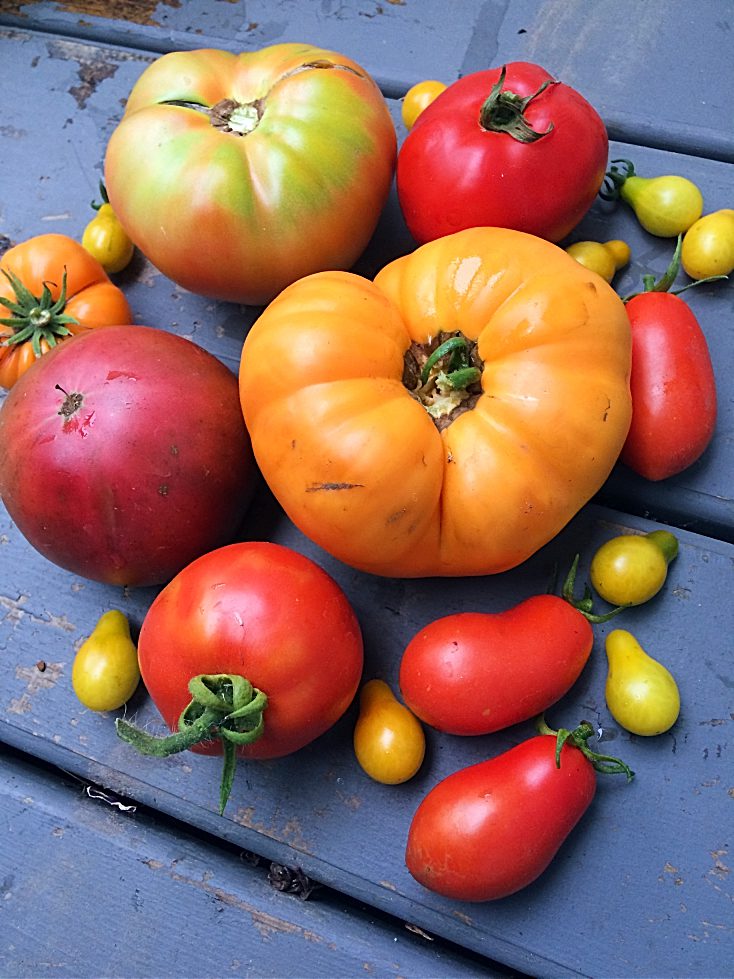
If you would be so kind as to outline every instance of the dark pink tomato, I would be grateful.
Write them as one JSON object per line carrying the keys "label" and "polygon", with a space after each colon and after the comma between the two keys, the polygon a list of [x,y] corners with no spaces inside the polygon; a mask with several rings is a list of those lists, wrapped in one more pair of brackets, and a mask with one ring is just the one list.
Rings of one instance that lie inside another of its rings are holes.
{"label": "dark pink tomato", "polygon": [[85,578],[131,586],[163,584],[196,557],[233,539],[250,499],[255,471],[248,437],[239,406],[237,379],[217,358],[189,340],[146,326],[114,326],[78,335],[46,354],[14,385],[0,411],[0,495],[12,519],[29,542],[50,561]]}

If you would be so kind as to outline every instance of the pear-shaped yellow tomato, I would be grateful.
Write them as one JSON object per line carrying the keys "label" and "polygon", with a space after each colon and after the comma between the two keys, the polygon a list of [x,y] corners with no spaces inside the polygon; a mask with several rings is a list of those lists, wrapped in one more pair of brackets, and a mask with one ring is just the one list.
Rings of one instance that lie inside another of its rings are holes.
{"label": "pear-shaped yellow tomato", "polygon": [[678,541],[672,533],[661,530],[642,535],[621,535],[607,541],[597,550],[592,559],[590,573],[593,587],[604,600],[616,606],[630,606],[643,604],[659,592],[666,580],[669,565],[678,553]]}
{"label": "pear-shaped yellow tomato", "polygon": [[111,610],[102,615],[91,634],[81,645],[75,657],[72,670],[72,684],[76,695],[82,704],[94,711],[106,711],[118,709],[128,701],[138,686],[140,674],[136,647],[132,640],[128,621],[125,615],[117,610]]}
{"label": "pear-shaped yellow tomato", "polygon": [[384,266],[373,282],[352,273],[327,272],[305,277],[283,291],[258,318],[245,339],[240,366],[240,399],[258,464],[274,495],[300,530],[343,562],[370,573],[396,577],[484,575],[504,571],[521,563],[557,534],[603,484],[617,460],[631,423],[631,330],[625,306],[611,287],[551,243],[532,235],[504,228],[476,227],[434,240]]}
{"label": "pear-shaped yellow tomato", "polygon": [[620,198],[630,205],[642,227],[652,235],[665,238],[675,237],[686,231],[700,218],[703,211],[703,197],[698,187],[689,179],[679,175],[664,175],[652,177],[643,177],[636,174],[633,163],[627,160],[615,160],[606,178],[605,189],[600,195],[606,199]]}
{"label": "pear-shaped yellow tomato", "polygon": [[99,208],[95,217],[87,224],[82,236],[82,245],[93,257],[97,259],[108,274],[112,274],[122,271],[131,261],[134,251],[134,244],[125,231],[109,203],[103,203]]}
{"label": "pear-shaped yellow tomato", "polygon": [[565,249],[569,255],[586,268],[597,273],[608,282],[611,282],[617,271],[629,263],[631,255],[630,247],[622,240],[615,239],[605,242],[587,241],[576,242]]}
{"label": "pear-shaped yellow tomato", "polygon": [[677,720],[680,710],[680,695],[676,681],[669,671],[645,651],[634,636],[626,630],[615,629],[606,638],[606,651],[608,662],[608,672],[605,690],[607,705],[614,719],[624,728],[634,734],[645,736],[654,736],[669,730]]}
{"label": "pear-shaped yellow tomato", "polygon": [[404,125],[410,131],[421,112],[425,110],[447,87],[444,83],[437,80],[426,80],[413,85],[404,96],[401,112]]}
{"label": "pear-shaped yellow tomato", "polygon": [[386,784],[398,784],[407,781],[417,773],[423,761],[425,750],[425,736],[420,722],[407,708],[398,701],[386,682],[374,678],[363,686],[360,693],[360,710],[354,733],[354,751],[360,766],[373,780]]}
{"label": "pear-shaped yellow tomato", "polygon": [[734,269],[734,209],[722,209],[702,217],[691,226],[684,236],[681,251],[681,263],[686,273],[692,278],[697,280],[718,275],[729,275]]}

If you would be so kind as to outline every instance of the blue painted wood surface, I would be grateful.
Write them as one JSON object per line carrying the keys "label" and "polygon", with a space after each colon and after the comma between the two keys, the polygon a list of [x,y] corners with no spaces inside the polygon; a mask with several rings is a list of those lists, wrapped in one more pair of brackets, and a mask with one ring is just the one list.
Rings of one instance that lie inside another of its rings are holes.
{"label": "blue painted wood surface", "polygon": [[[390,789],[367,780],[350,753],[354,706],[334,729],[292,758],[240,767],[226,817],[216,815],[217,762],[196,756],[141,760],[114,736],[113,717],[85,711],[72,695],[69,677],[74,651],[108,607],[122,608],[138,628],[156,590],[123,591],[63,573],[32,551],[0,508],[0,738],[28,757],[4,767],[0,786],[23,840],[41,839],[58,811],[70,826],[62,859],[85,864],[85,887],[96,887],[92,858],[105,868],[115,854],[134,874],[142,859],[174,861],[177,842],[169,822],[131,836],[125,823],[87,819],[72,796],[29,759],[36,758],[230,844],[285,864],[295,864],[352,903],[276,908],[294,928],[277,933],[284,975],[347,975],[369,945],[368,965],[376,974],[496,974],[496,963],[533,975],[725,977],[734,974],[730,850],[734,786],[731,757],[734,616],[730,596],[734,569],[732,350],[732,285],[717,282],[686,294],[708,338],[718,378],[720,417],[714,442],[697,466],[662,484],[648,484],[619,466],[599,495],[560,536],[519,570],[489,579],[414,582],[374,579],[340,565],[296,532],[262,486],[244,534],[289,544],[313,557],[341,583],[357,610],[367,641],[365,677],[382,676],[395,686],[400,653],[415,630],[438,615],[465,609],[501,610],[546,587],[553,571],[581,551],[583,576],[595,546],[625,529],[644,532],[663,520],[680,529],[681,551],[663,593],[652,602],[599,629],[590,666],[548,719],[567,726],[586,716],[601,732],[601,748],[623,756],[638,774],[632,784],[606,777],[588,814],[541,881],[512,898],[483,907],[445,901],[417,886],[404,869],[403,852],[409,819],[421,797],[439,778],[529,736],[529,723],[482,739],[447,738],[428,731],[428,758],[417,779]],[[90,216],[105,146],[133,82],[158,51],[209,44],[236,49],[303,37],[348,53],[375,74],[387,95],[400,139],[403,135],[398,96],[421,77],[451,78],[499,60],[534,59],[578,87],[600,109],[614,137],[610,156],[633,158],[639,172],[686,174],[702,186],[707,211],[732,204],[731,127],[719,124],[724,86],[690,88],[712,61],[731,75],[730,4],[701,4],[693,32],[687,3],[462,2],[462,16],[447,19],[445,2],[212,3],[201,0],[184,4],[4,3],[0,7],[3,98],[1,125],[3,189],[0,232],[14,241],[52,229],[78,237]],[[616,624],[624,625],[677,675],[683,699],[682,717],[670,734],[646,740],[620,732],[605,706],[603,636]],[[138,321],[182,333],[211,350],[236,371],[244,333],[259,311],[203,299],[179,289],[139,256],[119,278]],[[628,208],[597,203],[569,239],[622,237],[632,245],[633,262],[614,282],[623,296],[639,287],[643,273],[664,271],[673,245],[642,232]],[[12,942],[0,932],[2,974],[45,974],[44,951],[25,924],[43,880],[40,858],[0,911],[11,912]],[[426,957],[389,954],[396,932],[370,923],[369,908],[455,944],[433,972]],[[413,247],[393,195],[358,270],[366,275]],[[164,875],[142,877],[158,928],[165,926],[164,901],[173,890],[191,915],[200,910],[201,891],[177,887]],[[187,838],[185,849],[198,874],[207,859],[236,893],[232,867],[221,850]],[[136,975],[188,975],[194,962],[173,962],[151,943]],[[267,975],[268,959],[250,945],[250,965],[217,957],[210,972]],[[127,709],[151,729],[161,722],[142,688]],[[248,900],[269,914],[273,896],[248,880]],[[339,959],[308,939],[314,930],[343,945]],[[82,958],[67,974],[102,975],[100,959]],[[100,896],[87,936],[102,933],[108,907]],[[121,928],[140,927],[132,901],[121,907]],[[49,926],[60,931],[66,920],[48,904]],[[39,807],[21,805],[24,794],[42,799]],[[235,931],[238,919],[228,911],[225,929]],[[655,24],[658,49],[646,39]]]}

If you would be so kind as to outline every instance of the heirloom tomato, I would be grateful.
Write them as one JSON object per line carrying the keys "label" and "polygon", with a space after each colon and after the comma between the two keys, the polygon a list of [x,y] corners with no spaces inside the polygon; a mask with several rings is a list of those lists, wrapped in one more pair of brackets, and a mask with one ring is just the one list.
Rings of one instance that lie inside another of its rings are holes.
{"label": "heirloom tomato", "polygon": [[479,735],[494,732],[537,715],[559,700],[573,685],[588,660],[593,644],[592,628],[583,614],[562,598],[548,594],[532,597],[501,613],[464,612],[439,618],[421,629],[406,646],[400,666],[400,688],[406,704],[420,719],[443,732],[459,735]]}
{"label": "heirloom tomato", "polygon": [[72,238],[58,234],[45,234],[31,238],[9,249],[0,260],[0,312],[8,313],[0,319],[0,386],[9,389],[35,361],[62,340],[92,328],[131,323],[132,314],[125,296],[109,279],[102,265]]}
{"label": "heirloom tomato", "polygon": [[631,407],[629,388],[630,346],[629,324],[622,301],[607,284],[548,241],[508,229],[478,228],[434,241],[387,265],[372,282],[348,272],[319,273],[300,280],[282,292],[260,316],[245,339],[240,368],[240,397],[259,466],[277,499],[299,529],[341,560],[370,573],[402,577],[486,574],[516,566],[552,538],[601,486],[615,463],[628,430]]}
{"label": "heirloom tomato", "polygon": [[349,268],[363,251],[376,225],[391,186],[396,150],[396,133],[385,100],[369,74],[352,60],[332,51],[297,43],[284,43],[241,54],[211,49],[165,53],[144,71],[130,93],[123,118],[108,143],[104,177],[111,205],[133,241],[160,271],[188,290],[221,299],[256,304],[265,302],[297,277],[320,269]]}
{"label": "heirloom tomato", "polygon": [[541,66],[517,61],[502,67],[469,74],[452,83],[434,102],[421,112],[399,151],[397,167],[397,190],[402,211],[411,234],[419,244],[473,226],[500,226],[528,232],[555,242],[567,235],[590,208],[604,179],[608,156],[608,138],[603,122],[594,108],[574,88],[552,78]]}
{"label": "heirloom tomato", "polygon": [[631,384],[633,411],[630,428],[620,459],[636,473],[651,481],[658,481],[680,473],[702,457],[715,432],[717,413],[716,381],[706,337],[689,305],[679,296],[664,290],[678,269],[681,240],[667,273],[657,285],[645,276],[646,290],[630,298],[626,304],[632,331],[632,361]]}
{"label": "heirloom tomato", "polygon": [[29,542],[49,560],[74,573],[114,585],[161,585],[202,552],[231,541],[241,522],[254,484],[253,459],[239,404],[236,377],[217,358],[189,340],[161,330],[142,326],[112,326],[80,335],[48,352],[11,390],[0,409],[0,495],[12,519]]}
{"label": "heirloom tomato", "polygon": [[179,732],[161,740],[118,718],[117,733],[144,753],[163,756],[190,748],[206,754],[225,754],[221,809],[228,793],[236,756],[259,759],[280,757],[300,749],[330,728],[345,712],[357,691],[363,664],[361,629],[348,599],[336,582],[312,560],[284,546],[265,542],[236,543],[207,553],[187,566],[157,595],[144,620],[138,642],[140,669],[145,686],[170,729]]}
{"label": "heirloom tomato", "polygon": [[410,825],[406,849],[406,866],[413,877],[426,888],[452,899],[480,902],[503,898],[529,885],[547,869],[560,847],[591,804],[596,790],[596,772],[634,774],[618,759],[593,753],[587,743],[594,730],[584,721],[573,731],[542,733],[490,759],[455,772],[437,784],[421,802]]}

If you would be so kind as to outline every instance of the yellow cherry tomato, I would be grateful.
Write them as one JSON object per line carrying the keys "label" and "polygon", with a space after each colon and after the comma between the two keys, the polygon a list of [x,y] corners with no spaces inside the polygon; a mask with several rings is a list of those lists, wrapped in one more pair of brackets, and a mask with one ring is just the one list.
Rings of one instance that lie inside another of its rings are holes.
{"label": "yellow cherry tomato", "polygon": [[617,271],[629,263],[631,255],[630,247],[622,240],[615,239],[603,243],[595,241],[582,241],[574,243],[566,248],[566,252],[585,268],[595,272],[610,283]]}
{"label": "yellow cherry tomato", "polygon": [[671,673],[660,663],[648,654],[633,635],[625,630],[615,629],[607,636],[605,645],[608,662],[608,672],[605,688],[607,705],[614,719],[624,728],[632,733],[643,736],[654,736],[669,730],[677,720],[680,710],[680,696],[677,684]]}
{"label": "yellow cherry tomato", "polygon": [[116,609],[102,615],[91,634],[81,645],[75,657],[72,669],[72,684],[76,695],[82,704],[94,711],[107,711],[117,709],[125,704],[135,691],[140,680],[140,674],[136,647],[131,638],[129,624],[125,615]]}
{"label": "yellow cherry tomato", "polygon": [[686,273],[692,278],[697,280],[718,275],[729,275],[734,269],[734,209],[722,209],[702,217],[691,226],[684,236],[681,251],[681,262]]}
{"label": "yellow cherry tomato", "polygon": [[134,251],[134,244],[130,239],[109,203],[103,203],[99,208],[96,215],[87,225],[82,236],[82,245],[92,256],[98,260],[108,274],[113,274],[124,269],[131,261]]}
{"label": "yellow cherry tomato", "polygon": [[407,708],[398,701],[386,682],[374,678],[363,685],[360,694],[360,709],[353,740],[356,758],[363,770],[374,780],[386,784],[398,784],[407,781],[417,773],[423,761],[425,750],[425,736],[420,722]]}
{"label": "yellow cherry tomato", "polygon": [[402,108],[402,117],[404,124],[408,130],[412,128],[419,114],[433,102],[438,95],[448,87],[442,82],[435,80],[426,80],[418,83],[410,88],[403,99]]}
{"label": "yellow cherry tomato", "polygon": [[669,565],[678,553],[678,541],[672,533],[660,530],[643,535],[620,535],[605,542],[594,554],[590,568],[591,582],[597,593],[606,601],[616,606],[631,606],[643,604],[659,592],[666,580]]}

